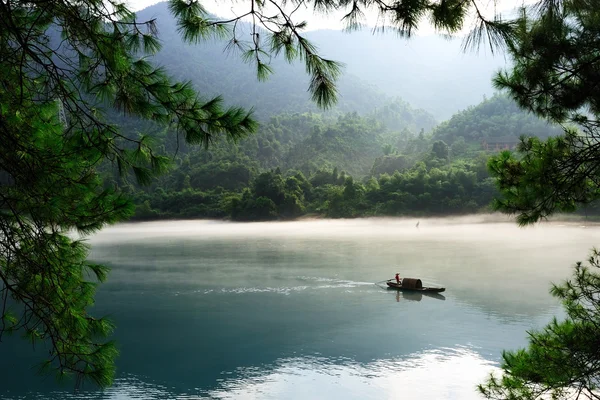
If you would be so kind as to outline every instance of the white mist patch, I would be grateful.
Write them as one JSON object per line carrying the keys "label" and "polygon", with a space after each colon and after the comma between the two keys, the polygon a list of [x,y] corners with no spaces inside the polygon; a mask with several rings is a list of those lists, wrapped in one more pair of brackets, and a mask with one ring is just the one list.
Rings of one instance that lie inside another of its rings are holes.
{"label": "white mist patch", "polygon": [[324,220],[320,219],[279,222],[236,223],[223,221],[197,220],[129,223],[108,227],[88,239],[93,244],[135,242],[159,238],[167,240],[210,240],[228,238],[236,239],[243,238],[270,238],[275,239],[298,238],[320,238],[337,239],[362,237],[377,238],[413,238],[419,240],[426,238],[449,238],[453,240],[482,240],[488,242],[499,240],[505,240],[511,236],[556,241],[551,232],[557,229],[561,232],[567,230],[580,231],[585,228],[595,228],[594,224],[554,222],[546,222],[523,228],[519,228],[512,219],[501,215],[477,215],[463,217],[406,219],[402,218],[383,218]]}

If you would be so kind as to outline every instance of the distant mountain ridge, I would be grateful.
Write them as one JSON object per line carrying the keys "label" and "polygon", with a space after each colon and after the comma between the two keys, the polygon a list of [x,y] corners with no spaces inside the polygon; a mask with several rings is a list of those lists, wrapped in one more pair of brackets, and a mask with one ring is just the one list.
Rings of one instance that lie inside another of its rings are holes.
{"label": "distant mountain ridge", "polygon": [[494,73],[508,65],[502,54],[491,56],[483,43],[480,52],[469,50],[463,52],[461,39],[449,40],[439,36],[415,36],[409,39],[400,38],[394,33],[373,33],[367,30],[357,32],[347,33],[339,31],[318,31],[310,32],[306,35],[328,57],[346,63],[346,72],[359,76],[365,81],[375,85],[388,95],[399,96],[416,108],[421,108],[433,114],[436,119],[440,121],[450,118],[454,113],[481,102],[485,96],[491,96],[495,91],[491,81]]}
{"label": "distant mountain ridge", "polygon": [[[508,65],[503,54],[491,55],[483,43],[480,52],[471,50],[463,51],[461,38],[451,40],[438,36],[414,36],[409,39],[401,38],[391,32],[373,34],[369,29],[349,33],[333,30],[321,30],[306,32],[305,36],[318,48],[320,54],[346,64],[340,87],[344,89],[345,83],[350,80],[389,96],[402,98],[416,108],[422,108],[432,113],[439,120],[447,119],[456,112],[480,102],[484,95],[491,96],[494,92],[491,79],[495,72]],[[156,4],[138,12],[138,17],[142,19],[157,17],[161,38],[167,47],[182,46],[174,20],[168,10],[166,2]],[[281,60],[272,60],[275,72],[270,81],[277,81],[277,85],[272,85],[268,82],[261,86],[270,90],[273,86],[281,86],[281,82],[302,81],[298,86],[302,99],[309,99],[305,92],[307,79],[302,65],[298,63],[291,67]],[[237,56],[223,57],[224,44],[210,41],[194,46],[186,46],[188,54],[199,51],[234,64],[249,78],[254,78],[254,72],[251,66],[243,64]],[[342,92],[342,104],[350,94]],[[344,109],[341,111],[358,111],[362,110]]]}
{"label": "distant mountain ridge", "polygon": [[[319,53],[328,58],[345,63],[344,73],[339,81],[340,101],[334,111],[345,113],[356,111],[363,115],[383,106],[391,98],[401,97],[415,108],[427,110],[439,121],[450,118],[454,113],[480,102],[485,95],[491,96],[494,92],[491,82],[492,75],[506,64],[502,56],[491,57],[486,53],[462,52],[460,40],[449,40],[435,36],[416,36],[407,40],[390,33],[373,35],[369,30],[348,33],[330,30],[309,31],[304,35],[319,49]],[[280,58],[271,59],[271,65],[275,72],[266,82],[257,82],[254,66],[243,63],[239,54],[226,54],[224,41],[209,40],[196,45],[187,45],[182,42],[174,20],[164,1],[137,12],[138,18],[143,20],[156,17],[163,48],[155,57],[156,62],[168,68],[175,77],[182,79],[192,79],[207,97],[222,94],[228,103],[255,108],[258,115],[271,115],[283,112],[320,112],[307,94],[308,78],[301,63],[288,64]]]}
{"label": "distant mountain ridge", "polygon": [[[264,120],[273,115],[292,112],[323,112],[311,100],[308,92],[309,78],[300,62],[289,64],[280,57],[271,59],[270,64],[275,72],[264,82],[258,82],[254,65],[244,63],[239,54],[230,54],[225,51],[227,41],[210,40],[194,45],[185,44],[177,31],[176,23],[168,9],[167,3],[159,3],[137,12],[138,19],[145,20],[155,18],[163,48],[152,58],[154,62],[166,68],[173,77],[183,80],[191,80],[205,97],[222,95],[227,104],[253,108],[257,116]],[[365,80],[346,72],[338,81],[339,103],[332,109],[332,113],[357,112],[361,114],[369,113],[390,102],[391,98],[372,84],[368,84]],[[248,24],[242,23],[241,30]]]}

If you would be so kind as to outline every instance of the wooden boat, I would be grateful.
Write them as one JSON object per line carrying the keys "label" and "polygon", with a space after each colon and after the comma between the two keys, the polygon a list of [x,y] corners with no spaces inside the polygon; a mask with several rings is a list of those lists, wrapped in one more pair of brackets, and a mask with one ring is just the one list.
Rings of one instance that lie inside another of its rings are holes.
{"label": "wooden boat", "polygon": [[389,288],[402,291],[406,291],[426,293],[440,293],[445,291],[445,288],[433,287],[423,287],[420,279],[407,278],[403,278],[400,284],[397,283],[392,280],[388,280],[386,283]]}
{"label": "wooden boat", "polygon": [[432,287],[425,287],[417,288],[403,287],[403,285],[395,282],[392,282],[388,281],[387,284],[388,287],[394,289],[402,291],[424,292],[439,293],[444,292],[446,288]]}

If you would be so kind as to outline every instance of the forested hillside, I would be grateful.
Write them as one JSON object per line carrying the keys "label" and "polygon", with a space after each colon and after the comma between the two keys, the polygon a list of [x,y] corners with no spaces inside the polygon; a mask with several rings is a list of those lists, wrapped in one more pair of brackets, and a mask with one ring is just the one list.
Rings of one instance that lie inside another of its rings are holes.
{"label": "forested hillside", "polygon": [[[336,116],[310,112],[275,115],[260,126],[258,133],[237,143],[214,142],[211,151],[179,147],[173,171],[149,187],[129,187],[139,205],[135,219],[170,218],[230,218],[240,220],[257,220],[298,217],[307,214],[340,217],[387,215],[436,215],[469,213],[486,210],[496,190],[486,168],[487,159],[500,148],[482,145],[482,137],[490,141],[499,135],[516,138],[522,135],[546,136],[557,133],[556,129],[518,109],[504,96],[497,95],[463,112],[432,130],[433,118],[425,113],[411,109],[405,102],[397,100],[363,116],[355,112]],[[171,142],[166,150],[173,152],[177,145]]]}
{"label": "forested hillside", "polygon": [[521,135],[545,138],[563,133],[558,125],[551,125],[545,121],[519,108],[514,101],[505,96],[495,94],[493,97],[454,115],[447,121],[443,122],[434,130],[433,135],[434,139],[443,140],[450,145],[458,141],[464,141],[474,143],[496,143],[500,140],[509,143],[516,143]]}

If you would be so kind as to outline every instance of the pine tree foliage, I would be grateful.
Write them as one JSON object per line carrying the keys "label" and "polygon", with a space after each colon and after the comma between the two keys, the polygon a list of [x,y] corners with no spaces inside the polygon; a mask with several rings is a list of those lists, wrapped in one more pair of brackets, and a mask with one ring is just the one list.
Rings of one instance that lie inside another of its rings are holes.
{"label": "pine tree foliage", "polygon": [[573,278],[558,286],[553,286],[551,293],[563,302],[567,317],[564,321],[554,320],[543,329],[529,334],[529,347],[513,352],[504,352],[502,367],[503,373],[501,377],[492,375],[486,383],[479,386],[479,391],[488,399],[537,399],[541,398],[562,399],[585,399],[598,398],[597,390],[600,383],[600,355],[598,345],[600,338],[600,309],[598,305],[600,301],[600,253],[594,249],[587,264],[576,263]]}
{"label": "pine tree foliage", "polygon": [[248,112],[238,108],[224,109],[222,99],[202,100],[189,83],[172,81],[163,70],[150,64],[145,57],[160,48],[153,21],[140,23],[124,5],[115,2],[1,1],[0,7],[0,187],[0,339],[4,333],[19,331],[32,341],[42,340],[49,343],[49,356],[42,369],[55,370],[60,376],[75,375],[78,384],[86,378],[101,386],[110,385],[114,374],[115,345],[107,339],[112,329],[110,321],[87,314],[87,307],[93,304],[96,285],[106,278],[106,268],[86,262],[87,246],[70,233],[89,234],[108,224],[125,219],[133,213],[131,202],[115,189],[106,187],[94,169],[105,160],[111,161],[125,174],[133,174],[142,184],[167,168],[169,159],[157,153],[146,135],[137,137],[121,131],[106,118],[106,110],[115,109],[126,114],[173,126],[188,142],[207,145],[222,134],[233,141],[243,137],[255,129],[256,124]]}
{"label": "pine tree foliage", "polygon": [[99,148],[87,136],[65,132],[58,118],[56,101],[37,104],[18,102],[3,89],[0,93],[0,139],[3,144],[0,154],[1,181],[0,190],[0,290],[2,312],[0,316],[0,339],[5,332],[22,331],[34,344],[38,339],[51,341],[50,358],[43,364],[44,368],[55,367],[60,376],[74,373],[81,378],[86,377],[103,386],[110,384],[114,371],[113,360],[117,352],[112,342],[103,340],[113,329],[108,320],[94,318],[86,314],[86,307],[92,304],[96,283],[104,280],[107,271],[105,267],[86,262],[87,247],[82,241],[71,238],[66,232],[74,228],[83,233],[92,232],[107,223],[116,222],[132,213],[132,204],[115,190],[104,189],[93,168],[98,159],[103,158],[103,149]]}
{"label": "pine tree foliage", "polygon": [[533,223],[554,213],[573,211],[578,204],[585,204],[595,200],[600,196],[600,97],[598,87],[600,80],[600,8],[596,2],[586,0],[546,1],[539,5],[533,17],[525,11],[516,25],[515,34],[516,40],[508,45],[514,61],[514,68],[496,75],[495,83],[498,88],[506,89],[511,96],[522,107],[540,116],[564,125],[565,135],[542,142],[535,139],[524,139],[519,148],[519,156],[507,153],[502,154],[490,161],[490,169],[497,178],[503,197],[497,201],[496,208],[509,213],[516,213],[520,224]]}

